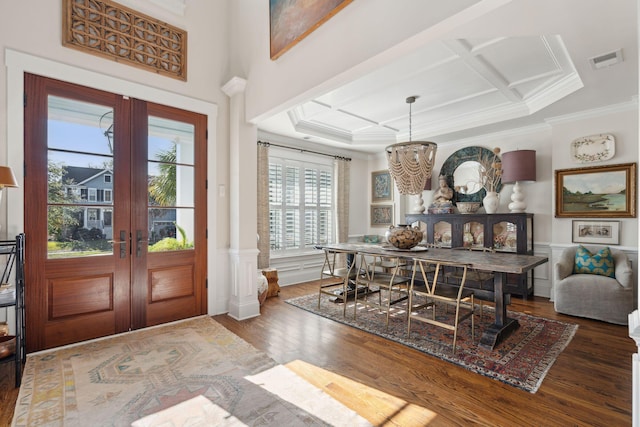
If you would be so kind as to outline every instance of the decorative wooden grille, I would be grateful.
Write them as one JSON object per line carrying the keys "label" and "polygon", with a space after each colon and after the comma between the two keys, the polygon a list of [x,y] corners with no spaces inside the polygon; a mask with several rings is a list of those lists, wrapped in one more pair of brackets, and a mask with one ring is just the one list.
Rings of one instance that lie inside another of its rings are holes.
{"label": "decorative wooden grille", "polygon": [[63,13],[63,45],[96,55],[108,58],[153,71],[160,74],[186,81],[186,65],[187,35],[185,31],[164,23],[109,0],[64,0]]}

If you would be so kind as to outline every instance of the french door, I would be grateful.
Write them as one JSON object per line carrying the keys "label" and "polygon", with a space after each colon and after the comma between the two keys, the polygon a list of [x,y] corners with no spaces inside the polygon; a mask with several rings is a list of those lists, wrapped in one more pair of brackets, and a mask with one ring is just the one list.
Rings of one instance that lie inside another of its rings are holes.
{"label": "french door", "polygon": [[206,313],[206,116],[34,75],[25,74],[25,218],[27,271],[25,293],[27,351],[30,352],[194,316]]}

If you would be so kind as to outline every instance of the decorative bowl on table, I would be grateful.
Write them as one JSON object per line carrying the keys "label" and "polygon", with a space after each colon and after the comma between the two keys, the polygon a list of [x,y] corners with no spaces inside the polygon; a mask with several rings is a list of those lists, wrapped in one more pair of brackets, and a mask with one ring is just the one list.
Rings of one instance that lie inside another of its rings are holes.
{"label": "decorative bowl on table", "polygon": [[385,234],[387,242],[398,249],[410,249],[418,245],[423,240],[423,233],[419,228],[404,224],[396,226],[391,225]]}
{"label": "decorative bowl on table", "polygon": [[5,336],[0,336],[0,359],[7,357],[15,353],[16,349],[16,336],[7,335]]}
{"label": "decorative bowl on table", "polygon": [[363,242],[366,243],[379,243],[379,236],[377,235],[364,235],[363,238]]}
{"label": "decorative bowl on table", "polygon": [[480,206],[480,202],[457,202],[456,205],[458,209],[458,211],[462,214],[467,214],[476,213]]}

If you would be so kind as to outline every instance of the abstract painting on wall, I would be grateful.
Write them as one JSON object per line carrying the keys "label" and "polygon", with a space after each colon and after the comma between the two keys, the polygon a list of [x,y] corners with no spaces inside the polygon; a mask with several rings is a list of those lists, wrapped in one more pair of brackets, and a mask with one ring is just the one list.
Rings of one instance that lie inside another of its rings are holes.
{"label": "abstract painting on wall", "polygon": [[353,0],[269,0],[270,16],[270,55],[272,60],[276,59],[316,29]]}

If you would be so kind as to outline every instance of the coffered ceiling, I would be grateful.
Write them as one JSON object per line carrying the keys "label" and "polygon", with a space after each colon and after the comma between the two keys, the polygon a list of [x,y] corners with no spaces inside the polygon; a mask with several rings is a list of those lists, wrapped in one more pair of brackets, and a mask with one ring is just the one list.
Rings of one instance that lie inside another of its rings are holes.
{"label": "coffered ceiling", "polygon": [[[599,7],[572,11],[556,10],[551,20],[563,19],[558,14],[567,13],[565,24],[560,33],[546,34],[544,21],[540,23],[541,34],[510,36],[514,29],[505,24],[505,36],[452,38],[429,43],[398,59],[341,86],[316,96],[259,123],[261,131],[354,150],[374,152],[391,143],[410,140],[431,140],[442,143],[479,134],[526,126],[542,125],[551,118],[637,100],[638,85],[637,24],[635,9],[629,2],[599,2]],[[411,120],[406,99],[409,95],[418,97],[411,107]],[[593,23],[599,23],[601,28],[592,27]]]}

